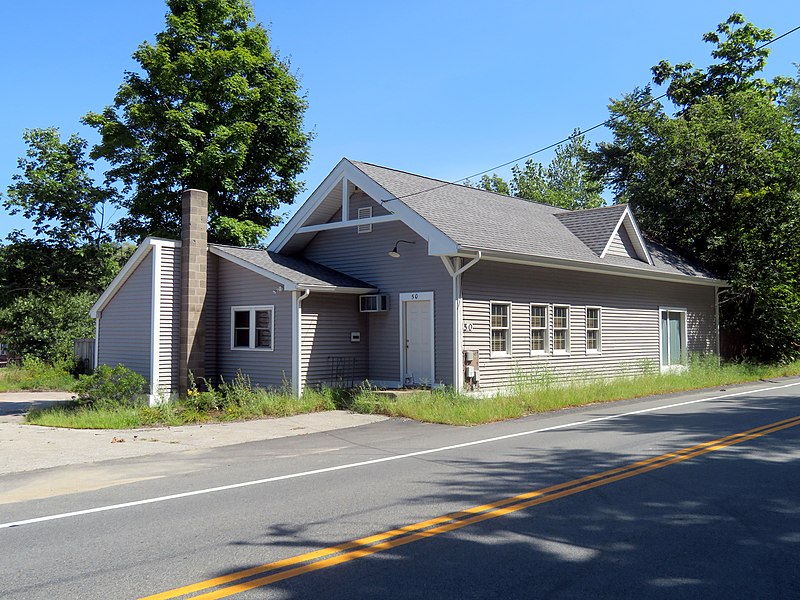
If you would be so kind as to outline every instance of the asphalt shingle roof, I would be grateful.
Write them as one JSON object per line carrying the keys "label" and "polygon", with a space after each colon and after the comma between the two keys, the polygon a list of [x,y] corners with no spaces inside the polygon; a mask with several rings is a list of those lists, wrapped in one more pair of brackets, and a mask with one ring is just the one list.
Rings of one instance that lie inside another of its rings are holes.
{"label": "asphalt shingle roof", "polygon": [[302,258],[291,256],[287,256],[265,250],[211,244],[209,245],[237,258],[275,274],[300,286],[319,287],[377,289],[372,285],[315,262]]}
{"label": "asphalt shingle roof", "polygon": [[489,252],[493,251],[524,256],[558,259],[613,266],[673,275],[688,275],[705,278],[714,276],[693,266],[670,250],[647,243],[655,264],[651,265],[637,259],[615,256],[599,257],[626,205],[618,205],[582,211],[572,211],[548,205],[446,182],[363,162],[349,161],[356,167],[386,190],[391,197],[375,199],[381,201],[397,198],[461,247]]}

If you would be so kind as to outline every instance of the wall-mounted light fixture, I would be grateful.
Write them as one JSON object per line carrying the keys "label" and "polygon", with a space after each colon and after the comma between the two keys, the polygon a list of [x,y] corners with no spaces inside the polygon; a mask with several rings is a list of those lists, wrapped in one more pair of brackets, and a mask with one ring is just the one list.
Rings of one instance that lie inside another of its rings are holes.
{"label": "wall-mounted light fixture", "polygon": [[394,258],[398,258],[401,256],[398,250],[398,246],[400,243],[415,244],[415,241],[398,240],[393,248],[388,254],[390,257]]}

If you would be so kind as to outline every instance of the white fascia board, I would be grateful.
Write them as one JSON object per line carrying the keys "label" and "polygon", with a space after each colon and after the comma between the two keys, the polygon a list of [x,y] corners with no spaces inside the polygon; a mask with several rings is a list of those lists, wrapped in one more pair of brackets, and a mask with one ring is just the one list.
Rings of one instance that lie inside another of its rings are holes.
{"label": "white fascia board", "polygon": [[147,237],[141,243],[106,289],[90,309],[90,316],[95,319],[138,266],[155,246],[163,246],[180,247],[180,242],[175,240]]}
{"label": "white fascia board", "polygon": [[400,220],[414,232],[427,241],[428,245],[428,254],[431,256],[445,256],[457,253],[459,247],[457,243],[448,236],[425,219],[399,199],[392,199],[383,204],[389,210],[400,217]]}
{"label": "white fascia board", "polygon": [[[723,280],[689,275],[665,273],[615,265],[601,265],[579,261],[546,257],[525,257],[520,255],[481,249],[483,260],[525,265],[621,276],[643,279],[683,283],[715,287],[729,287],[729,283]],[[476,248],[460,247],[464,254],[459,253],[460,256],[473,256],[479,250]]]}
{"label": "white fascia board", "polygon": [[630,236],[630,232],[626,226],[626,229],[640,259],[652,266],[654,262],[648,250],[640,230],[634,218],[629,206],[626,206],[611,234],[602,253],[600,254],[600,258],[605,258],[607,253],[610,248],[614,238],[618,233],[621,226],[627,222],[635,235]]}
{"label": "white fascia board", "polygon": [[396,221],[401,219],[398,215],[392,214],[387,215],[381,215],[365,219],[352,220],[348,221],[337,221],[301,227],[297,231],[298,234],[317,232],[321,231],[372,224]]}
{"label": "white fascia board", "polygon": [[650,254],[637,222],[629,206],[627,206],[625,211],[626,221],[635,232],[633,239],[634,244],[640,252],[642,252],[645,259],[650,265],[654,265],[654,262]]}
{"label": "white fascia board", "polygon": [[260,267],[231,254],[216,246],[210,246],[209,251],[214,254],[237,265],[274,281],[284,286],[285,291],[292,291],[298,289],[298,285],[294,282],[270,271],[264,268]]}
{"label": "white fascia board", "polygon": [[292,217],[283,227],[268,247],[269,251],[279,252],[314,212],[325,200],[341,179],[347,175],[348,168],[353,169],[353,165],[344,157],[326,177]]}

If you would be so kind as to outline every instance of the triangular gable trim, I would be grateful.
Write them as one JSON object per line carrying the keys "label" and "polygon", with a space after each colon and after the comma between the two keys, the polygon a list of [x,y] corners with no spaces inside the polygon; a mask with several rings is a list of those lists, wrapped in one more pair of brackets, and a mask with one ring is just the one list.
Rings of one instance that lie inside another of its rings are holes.
{"label": "triangular gable trim", "polygon": [[90,309],[90,316],[95,319],[113,298],[139,265],[150,255],[150,251],[156,246],[169,247],[181,247],[181,242],[177,240],[172,240],[150,237],[146,237],[141,243],[134,253],[128,260],[117,275]]}
{"label": "triangular gable trim", "polygon": [[654,265],[653,260],[648,250],[638,225],[631,211],[629,206],[626,206],[611,234],[599,258],[605,258],[609,250],[616,235],[618,234],[620,227],[624,225],[627,232],[636,252],[638,258],[650,265]]}
{"label": "triangular gable trim", "polygon": [[[393,195],[345,158],[343,158],[281,230],[267,249],[279,253],[300,230],[341,180],[345,178],[362,190],[375,201],[381,204],[395,216],[391,219],[386,216],[378,216],[368,221],[375,223],[386,220],[399,220],[428,242],[428,250],[431,255],[455,254],[459,249],[455,242]],[[346,226],[356,226],[357,222],[347,222]]]}

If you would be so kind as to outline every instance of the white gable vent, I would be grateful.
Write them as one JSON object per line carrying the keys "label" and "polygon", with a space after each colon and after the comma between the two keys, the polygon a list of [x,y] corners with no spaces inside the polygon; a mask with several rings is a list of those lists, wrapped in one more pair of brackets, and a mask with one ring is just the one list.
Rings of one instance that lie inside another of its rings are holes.
{"label": "white gable vent", "polygon": [[[368,219],[372,217],[372,206],[358,208],[357,213],[357,219]],[[368,224],[359,224],[357,227],[357,233],[359,234],[368,233],[372,232],[372,223]]]}
{"label": "white gable vent", "polygon": [[360,312],[384,312],[388,310],[388,296],[384,294],[374,294],[372,295],[363,295],[359,296],[359,300]]}

